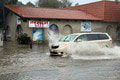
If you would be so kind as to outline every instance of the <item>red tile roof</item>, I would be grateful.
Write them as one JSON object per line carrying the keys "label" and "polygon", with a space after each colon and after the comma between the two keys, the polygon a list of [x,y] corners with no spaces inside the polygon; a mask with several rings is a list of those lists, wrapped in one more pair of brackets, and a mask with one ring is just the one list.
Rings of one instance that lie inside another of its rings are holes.
{"label": "red tile roof", "polygon": [[104,21],[111,22],[120,22],[120,3],[118,3],[111,1],[98,1],[100,2],[96,2],[83,5],[73,7],[63,8],[65,9],[69,10],[67,9],[72,10],[78,10],[83,11],[92,15],[100,18]]}
{"label": "red tile roof", "polygon": [[39,18],[44,19],[61,19],[76,20],[101,20],[101,19],[94,16],[92,16],[92,15],[82,11],[68,10],[58,9],[44,8],[39,8],[27,7],[13,6],[9,5],[5,5],[5,7],[13,12],[19,16],[23,17],[24,18],[37,18],[41,19]]}
{"label": "red tile roof", "polygon": [[114,2],[115,3],[111,2],[106,2],[105,8],[104,12],[105,10],[104,15],[104,19],[105,21],[116,22],[120,22],[120,3],[118,3],[118,4]]}

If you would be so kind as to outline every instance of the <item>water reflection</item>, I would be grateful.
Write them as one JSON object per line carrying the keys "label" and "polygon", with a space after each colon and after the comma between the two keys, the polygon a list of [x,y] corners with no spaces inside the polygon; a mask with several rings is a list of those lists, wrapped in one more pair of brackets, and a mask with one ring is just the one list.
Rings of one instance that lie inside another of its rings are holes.
{"label": "water reflection", "polygon": [[62,67],[66,66],[67,62],[66,63],[67,59],[63,58],[65,59],[61,59],[60,57],[49,57],[49,55],[46,55],[49,53],[48,49],[48,45],[46,44],[47,45],[42,44],[38,45],[33,45],[33,48],[31,49],[30,50],[29,45],[19,45],[15,43],[13,43],[9,42],[11,43],[6,43],[4,47],[0,52],[0,74],[12,73],[17,72],[26,71],[39,69],[44,68],[49,68]]}
{"label": "water reflection", "polygon": [[70,58],[52,57],[49,56],[48,51],[48,46],[46,45],[33,45],[33,49],[30,49],[28,45],[16,45],[16,43],[7,43],[4,47],[4,48],[0,50],[0,80],[102,80],[120,80],[119,76],[120,72],[120,62],[119,58],[118,60],[82,60],[76,59],[78,60],[74,60]]}

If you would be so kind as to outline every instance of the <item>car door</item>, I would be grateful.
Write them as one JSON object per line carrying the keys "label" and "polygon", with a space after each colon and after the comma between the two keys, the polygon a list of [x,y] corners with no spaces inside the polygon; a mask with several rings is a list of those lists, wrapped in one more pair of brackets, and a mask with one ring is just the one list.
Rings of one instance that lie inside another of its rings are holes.
{"label": "car door", "polygon": [[78,36],[75,41],[75,45],[78,46],[84,46],[85,45],[86,47],[87,43],[89,43],[87,39],[87,38],[86,34],[81,34],[83,35]]}

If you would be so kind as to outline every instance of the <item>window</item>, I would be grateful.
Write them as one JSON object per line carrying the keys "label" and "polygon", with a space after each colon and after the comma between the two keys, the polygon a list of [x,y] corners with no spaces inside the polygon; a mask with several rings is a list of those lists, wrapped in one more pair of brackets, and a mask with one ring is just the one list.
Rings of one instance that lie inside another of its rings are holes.
{"label": "window", "polygon": [[100,40],[109,39],[109,37],[107,35],[103,34],[98,34],[98,36]]}
{"label": "window", "polygon": [[69,35],[67,36],[66,36],[59,41],[63,42],[69,42],[74,40],[78,35]]}
{"label": "window", "polygon": [[77,40],[80,39],[82,40],[80,41],[87,41],[87,39],[86,35],[82,35],[78,37]]}
{"label": "window", "polygon": [[98,40],[98,36],[95,34],[88,34],[86,35],[87,37],[88,42],[89,41],[94,40]]}
{"label": "window", "polygon": [[102,40],[109,39],[107,35],[105,34],[88,34],[87,35],[86,34],[87,38],[88,41],[95,40]]}
{"label": "window", "polygon": [[81,39],[81,41],[87,41],[98,40],[102,40],[109,39],[109,37],[105,34],[82,34],[84,35],[80,35],[76,40],[77,41],[79,39]]}
{"label": "window", "polygon": [[16,29],[17,35],[21,35],[19,34],[23,33],[23,29],[22,29],[21,25],[18,25]]}

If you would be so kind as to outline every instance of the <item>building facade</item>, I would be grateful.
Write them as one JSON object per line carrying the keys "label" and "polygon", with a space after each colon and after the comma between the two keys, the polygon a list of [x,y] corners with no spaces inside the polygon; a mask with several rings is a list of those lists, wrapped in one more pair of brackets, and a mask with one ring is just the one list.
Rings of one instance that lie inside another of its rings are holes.
{"label": "building facade", "polygon": [[[115,6],[115,3],[111,1],[99,1],[101,2],[97,2],[79,6],[75,7],[71,7],[63,9],[53,9],[39,8],[21,7],[15,6],[5,5],[6,9],[10,10],[11,11],[7,17],[6,20],[7,32],[7,36],[10,40],[15,41],[21,32],[22,33],[27,33],[31,38],[34,41],[40,40],[44,42],[48,42],[48,41],[51,36],[57,35],[65,35],[73,33],[88,32],[105,32],[109,33],[113,40],[119,40],[120,38],[120,26],[119,21],[120,23],[120,18],[119,14],[117,17],[116,14],[113,12],[111,10],[111,13],[109,11],[109,15],[106,10],[106,9],[104,9],[98,8],[102,6],[99,6],[101,4],[103,4],[104,7],[111,4],[116,8],[117,7],[120,12],[120,5]],[[96,4],[100,4],[97,6],[98,9],[94,9],[93,6],[94,8]],[[114,14],[115,14],[114,16],[110,16],[110,14]],[[99,10],[99,9],[102,9],[100,11]],[[108,8],[107,8],[108,10],[110,9]],[[102,13],[105,12],[106,11],[106,13]],[[99,12],[98,14],[96,13]],[[52,32],[53,34],[50,33]],[[107,16],[109,17],[106,17]]]}

